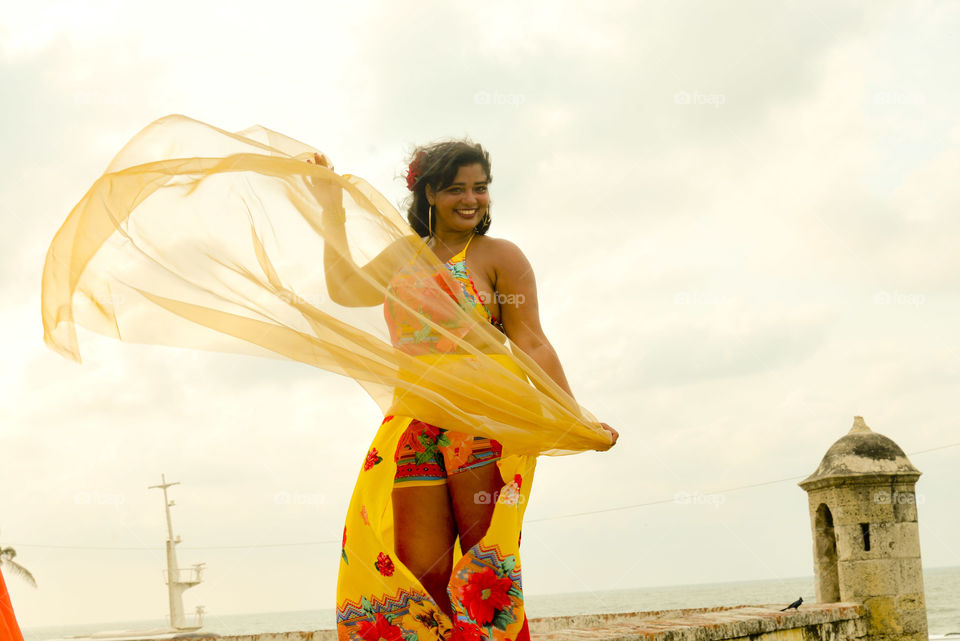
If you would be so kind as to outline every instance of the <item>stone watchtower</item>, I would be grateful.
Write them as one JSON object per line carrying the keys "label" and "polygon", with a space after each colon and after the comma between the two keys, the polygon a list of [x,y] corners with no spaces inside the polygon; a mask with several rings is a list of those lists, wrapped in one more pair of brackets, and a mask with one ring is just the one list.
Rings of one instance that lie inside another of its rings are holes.
{"label": "stone watchtower", "polygon": [[927,641],[928,635],[920,552],[915,484],[921,473],[912,465],[900,447],[889,438],[872,431],[858,415],[850,431],[830,447],[815,472],[799,484],[808,494],[814,544],[816,595],[819,602],[861,602],[868,608],[867,633],[874,641]]}

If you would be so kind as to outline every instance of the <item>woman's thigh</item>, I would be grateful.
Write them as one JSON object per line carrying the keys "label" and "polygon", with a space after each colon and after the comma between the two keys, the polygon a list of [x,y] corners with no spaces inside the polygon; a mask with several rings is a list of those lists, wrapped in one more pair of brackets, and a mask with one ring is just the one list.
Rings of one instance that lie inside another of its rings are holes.
{"label": "woman's thigh", "polygon": [[483,538],[489,526],[496,502],[497,494],[504,484],[497,463],[492,462],[483,466],[465,470],[448,476],[447,483],[452,504],[453,512],[460,538],[461,551],[465,553]]}
{"label": "woman's thigh", "polygon": [[452,571],[453,546],[457,535],[456,523],[453,515],[450,496],[446,484],[421,487],[397,487],[392,490],[395,547],[398,557],[419,579],[428,576],[448,576]]}

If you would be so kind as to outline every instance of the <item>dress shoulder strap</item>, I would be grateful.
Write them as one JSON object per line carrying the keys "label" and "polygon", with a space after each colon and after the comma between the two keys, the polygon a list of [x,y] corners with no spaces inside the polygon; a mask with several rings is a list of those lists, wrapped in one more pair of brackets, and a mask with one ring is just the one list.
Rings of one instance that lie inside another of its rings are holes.
{"label": "dress shoulder strap", "polygon": [[472,234],[465,245],[462,250],[448,260],[449,263],[454,264],[461,262],[465,260],[466,252],[469,245],[473,238],[477,234]]}

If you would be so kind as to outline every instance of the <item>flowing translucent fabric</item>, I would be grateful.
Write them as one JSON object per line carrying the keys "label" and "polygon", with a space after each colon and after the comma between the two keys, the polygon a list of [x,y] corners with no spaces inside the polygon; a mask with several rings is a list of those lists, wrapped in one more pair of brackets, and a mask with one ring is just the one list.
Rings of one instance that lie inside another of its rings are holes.
{"label": "flowing translucent fabric", "polygon": [[[389,201],[362,179],[309,163],[316,149],[259,125],[234,134],[178,114],[153,121],[123,148],[66,219],[49,248],[42,278],[42,314],[45,342],[63,356],[81,362],[75,325],[124,341],[230,352],[294,360],[354,378],[369,392],[385,414],[414,416],[430,424],[496,439],[517,454],[561,454],[608,447],[610,440],[594,417],[563,391],[537,364],[479,316],[433,254]],[[325,249],[350,257],[360,267],[388,249],[403,273],[421,276],[393,286],[365,276],[358,279],[395,310],[394,321],[417,326],[422,342],[394,345],[382,304],[360,307],[339,304],[331,294],[323,258]],[[345,222],[319,204],[317,192],[341,191]]]}
{"label": "flowing translucent fabric", "polygon": [[[295,360],[358,380],[386,415],[361,463],[346,520],[337,589],[337,626],[339,639],[529,639],[521,585],[520,530],[538,455],[607,449],[611,440],[596,420],[479,312],[462,277],[435,256],[388,200],[360,178],[306,162],[319,150],[260,126],[232,134],[178,114],[152,122],[125,146],[68,217],[50,245],[43,274],[42,309],[45,343],[67,358],[80,362],[76,325],[124,341],[229,352]],[[397,558],[392,497],[401,449],[414,452],[416,466],[469,463],[477,437],[486,437],[503,446],[497,464],[504,485],[496,492],[473,500],[494,504],[490,526],[479,542],[464,553],[455,544],[448,590],[455,619],[444,616],[416,576]]]}

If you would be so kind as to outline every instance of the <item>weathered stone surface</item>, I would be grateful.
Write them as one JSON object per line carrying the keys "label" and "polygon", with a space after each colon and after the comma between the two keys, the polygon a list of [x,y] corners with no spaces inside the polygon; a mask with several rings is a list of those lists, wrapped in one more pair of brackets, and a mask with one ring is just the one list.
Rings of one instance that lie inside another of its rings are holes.
{"label": "weathered stone surface", "polygon": [[893,547],[893,555],[902,559],[915,559],[919,562],[921,554],[919,534],[917,523],[897,523],[892,526],[893,537],[895,544]]}
{"label": "weathered stone surface", "polygon": [[[919,554],[918,539],[915,554],[910,553],[914,551],[908,544],[905,551],[905,545],[900,539],[905,536],[909,545],[916,531],[916,526],[912,524],[896,524],[889,520],[885,522],[867,522],[869,536],[870,550],[865,549],[866,543],[864,539],[863,528],[860,522],[850,525],[842,525],[835,528],[837,543],[838,557],[848,560],[871,560],[889,558],[898,558],[906,556],[915,556]],[[913,528],[912,533],[908,528]]]}
{"label": "weathered stone surface", "polygon": [[904,594],[897,597],[895,604],[898,611],[923,610],[925,611],[925,597],[923,593],[919,593],[917,594]]}
{"label": "weathered stone surface", "polygon": [[865,599],[864,603],[868,608],[867,631],[869,635],[879,635],[896,636],[903,633],[902,625],[895,607],[895,598],[891,596],[878,596]]}
{"label": "weathered stone surface", "polygon": [[852,525],[843,525],[835,527],[837,553],[839,558],[853,561],[870,560],[878,557],[877,553],[865,551],[863,542],[862,531],[858,522]]}
{"label": "weathered stone surface", "polygon": [[836,492],[833,509],[835,525],[852,525],[864,522],[892,522],[894,518],[894,512],[890,500],[889,484],[879,483],[863,483],[858,481],[846,479],[837,479]]}
{"label": "weathered stone surface", "polygon": [[917,498],[913,486],[895,486],[891,494],[891,503],[893,508],[895,521],[899,523],[916,523],[918,519],[917,502]]}
{"label": "weathered stone surface", "polygon": [[841,599],[848,601],[857,601],[876,596],[892,596],[897,594],[900,577],[900,567],[898,561],[894,559],[878,559],[863,561],[839,561],[839,570],[841,589]]}
{"label": "weathered stone surface", "polygon": [[[799,611],[779,612],[779,606],[752,606],[724,607],[532,619],[529,624],[533,641],[721,641],[728,639],[748,639],[752,641],[856,641],[866,634],[865,609],[861,604],[804,604]],[[337,641],[336,631],[331,630],[211,637],[197,637],[192,641]]]}
{"label": "weathered stone surface", "polygon": [[924,587],[922,575],[922,567],[920,558],[902,559],[899,561],[900,577],[900,592],[904,595],[919,594],[922,600]]}
{"label": "weathered stone surface", "polygon": [[853,426],[849,432],[830,447],[815,472],[799,484],[806,490],[815,489],[824,482],[839,478],[861,477],[870,478],[878,475],[902,477],[915,481],[920,473],[909,461],[901,448],[889,438],[871,431],[861,417],[855,417]]}
{"label": "weathered stone surface", "polygon": [[909,611],[901,611],[900,618],[904,633],[910,635],[923,635],[919,638],[927,639],[927,618],[925,610],[911,610]]}
{"label": "weathered stone surface", "polygon": [[866,630],[863,606],[856,604],[804,604],[799,611],[779,612],[779,606],[748,606],[578,617],[564,617],[552,619],[534,619],[530,621],[531,636],[534,641],[655,641],[718,641],[726,639],[744,639],[770,641],[852,641],[863,637]]}

